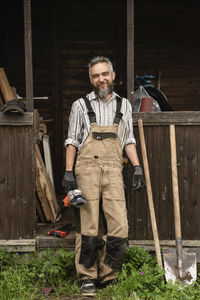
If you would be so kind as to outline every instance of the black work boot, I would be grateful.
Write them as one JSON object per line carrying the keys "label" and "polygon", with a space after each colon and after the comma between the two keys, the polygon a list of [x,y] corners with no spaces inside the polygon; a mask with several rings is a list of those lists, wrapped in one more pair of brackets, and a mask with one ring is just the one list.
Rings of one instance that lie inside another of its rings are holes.
{"label": "black work boot", "polygon": [[84,280],[82,280],[81,283],[81,292],[83,296],[93,296],[97,293],[96,286],[94,280],[88,279]]}

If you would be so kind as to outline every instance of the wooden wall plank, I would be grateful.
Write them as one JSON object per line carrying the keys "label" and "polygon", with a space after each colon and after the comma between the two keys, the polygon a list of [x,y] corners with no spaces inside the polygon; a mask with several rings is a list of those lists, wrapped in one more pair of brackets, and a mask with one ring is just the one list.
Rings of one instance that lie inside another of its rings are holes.
{"label": "wooden wall plank", "polygon": [[[158,178],[157,184],[155,180],[155,184],[159,192],[158,197],[159,195],[159,208],[157,213],[159,220],[158,225],[159,231],[164,239],[172,239],[173,221],[173,213],[172,190],[171,182],[170,163],[170,153],[169,130],[169,126],[160,126],[158,131],[159,136],[158,153],[156,167],[158,170],[158,175],[157,180]],[[162,211],[164,213],[159,213]]]}
{"label": "wooden wall plank", "polygon": [[23,239],[17,240],[13,239],[15,240],[0,240],[0,248],[4,248],[5,250],[5,247],[8,252],[32,252],[36,250],[36,240],[34,239]]}
{"label": "wooden wall plank", "polygon": [[33,113],[29,113],[27,112],[23,114],[25,115],[13,114],[5,114],[2,112],[0,112],[0,126],[28,126],[33,125]]}
{"label": "wooden wall plank", "polygon": [[[195,205],[196,203],[197,216],[196,216],[198,221],[200,218],[200,200],[198,196],[199,194],[200,196],[200,185],[198,181],[197,181],[200,176],[200,169],[198,165],[196,167],[196,174],[195,174],[197,179],[196,182],[196,201]],[[200,161],[200,132],[198,129],[197,136],[197,152],[196,150],[197,154],[197,165]],[[196,237],[199,241],[200,237],[200,231],[199,229],[197,235],[196,233]]]}
{"label": "wooden wall plank", "polygon": [[[181,204],[181,208],[183,212],[182,224],[184,232],[185,238],[187,239],[191,236],[196,235],[199,230],[197,224],[194,220],[197,220],[197,208],[198,196],[196,193],[196,188],[198,184],[196,173],[196,169],[198,165],[197,158],[197,134],[199,129],[195,127],[193,130],[190,126],[186,126],[184,132],[185,130],[184,143],[184,186],[183,184],[184,194],[182,200]],[[192,134],[190,133],[192,129]]]}
{"label": "wooden wall plank", "polygon": [[181,112],[183,111],[179,112],[158,112],[154,113],[148,112],[133,113],[133,125],[137,124],[138,119],[140,118],[142,119],[144,124],[147,125],[151,125],[156,126],[174,124],[186,126],[184,125],[191,125],[191,126],[200,124],[200,112],[198,111],[192,111],[194,112],[189,111]]}
{"label": "wooden wall plank", "polygon": [[[24,175],[23,178],[23,187],[25,198],[23,202],[23,216],[24,220],[23,225],[23,231],[26,237],[26,238],[30,238],[35,237],[36,231],[36,214],[35,191],[35,167],[34,144],[34,127],[30,125],[29,130],[29,134],[25,140],[21,147],[23,148],[22,154],[23,170]],[[28,183],[27,180],[26,174],[30,174],[29,175]],[[30,228],[32,228],[32,236],[30,233]],[[26,132],[26,126],[23,131]]]}
{"label": "wooden wall plank", "polygon": [[10,224],[9,226],[10,218],[10,211],[9,207],[11,202],[7,200],[10,199],[10,182],[9,173],[4,170],[8,170],[9,160],[9,142],[8,144],[9,136],[9,129],[0,127],[0,140],[5,142],[0,142],[0,154],[1,152],[0,159],[0,193],[1,197],[0,198],[1,204],[0,225],[1,228],[0,233],[0,239],[9,239],[10,235]]}

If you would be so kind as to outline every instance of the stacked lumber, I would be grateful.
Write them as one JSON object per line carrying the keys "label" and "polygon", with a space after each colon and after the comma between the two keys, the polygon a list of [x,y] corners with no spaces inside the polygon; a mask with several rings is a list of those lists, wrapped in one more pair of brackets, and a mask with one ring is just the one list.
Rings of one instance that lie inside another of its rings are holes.
{"label": "stacked lumber", "polygon": [[[53,172],[51,156],[49,140],[49,137],[47,133],[47,127],[44,120],[40,117],[37,108],[34,111],[34,121],[35,143],[35,152],[36,174],[36,193],[37,191],[36,205],[37,211],[40,218],[41,222],[55,222],[56,218],[58,203],[56,197],[54,185]],[[43,153],[43,158],[41,153],[41,152]]]}

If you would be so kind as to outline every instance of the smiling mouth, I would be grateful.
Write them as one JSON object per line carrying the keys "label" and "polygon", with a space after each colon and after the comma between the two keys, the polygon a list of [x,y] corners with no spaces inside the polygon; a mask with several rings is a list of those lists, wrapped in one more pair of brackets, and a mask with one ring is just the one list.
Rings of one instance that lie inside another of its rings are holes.
{"label": "smiling mouth", "polygon": [[103,83],[98,85],[99,88],[106,87],[109,85],[107,83]]}

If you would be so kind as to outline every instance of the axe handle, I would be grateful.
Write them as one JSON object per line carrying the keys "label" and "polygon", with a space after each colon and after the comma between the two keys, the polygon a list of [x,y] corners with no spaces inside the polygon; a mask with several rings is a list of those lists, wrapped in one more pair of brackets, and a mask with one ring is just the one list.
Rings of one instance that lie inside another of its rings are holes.
{"label": "axe handle", "polygon": [[160,249],[156,220],[154,206],[152,193],[150,176],[148,162],[146,148],[145,140],[144,136],[143,123],[141,119],[139,119],[138,122],[139,133],[141,146],[142,154],[144,169],[146,184],[148,200],[150,215],[152,227],[153,234],[155,246],[157,260],[158,266],[159,264],[160,269],[163,269],[161,254]]}

